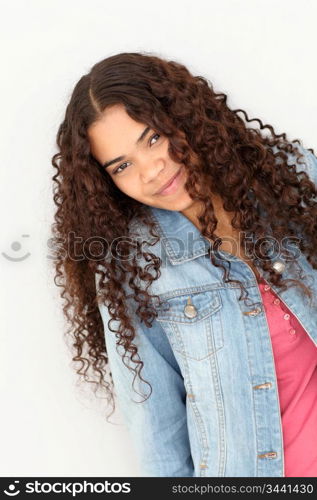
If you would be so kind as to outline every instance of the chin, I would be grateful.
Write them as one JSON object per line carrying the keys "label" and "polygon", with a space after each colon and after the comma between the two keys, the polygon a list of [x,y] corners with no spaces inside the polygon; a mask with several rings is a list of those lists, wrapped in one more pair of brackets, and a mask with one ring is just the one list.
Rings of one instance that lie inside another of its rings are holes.
{"label": "chin", "polygon": [[183,195],[181,195],[174,199],[170,198],[168,201],[166,198],[166,202],[162,201],[160,209],[161,208],[163,208],[168,210],[177,211],[183,211],[187,209],[193,204],[193,200],[190,197],[186,191]]}

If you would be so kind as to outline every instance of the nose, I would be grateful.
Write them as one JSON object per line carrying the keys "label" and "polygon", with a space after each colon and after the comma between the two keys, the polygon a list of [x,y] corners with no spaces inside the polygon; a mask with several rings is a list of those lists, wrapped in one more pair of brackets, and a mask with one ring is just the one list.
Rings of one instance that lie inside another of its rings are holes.
{"label": "nose", "polygon": [[164,169],[165,167],[165,162],[162,158],[158,158],[156,159],[149,159],[143,163],[140,167],[140,177],[143,183],[146,184],[153,182],[151,181],[157,182],[157,178]]}

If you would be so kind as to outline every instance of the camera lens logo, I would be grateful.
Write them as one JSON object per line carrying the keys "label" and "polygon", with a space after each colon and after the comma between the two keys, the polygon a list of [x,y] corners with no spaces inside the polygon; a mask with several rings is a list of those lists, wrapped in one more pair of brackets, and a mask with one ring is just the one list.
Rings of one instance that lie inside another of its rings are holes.
{"label": "camera lens logo", "polygon": [[[15,262],[23,261],[24,260],[30,256],[30,253],[28,252],[25,254],[21,256],[15,256],[9,255],[3,252],[2,251],[2,255],[8,260]],[[11,248],[14,252],[18,252],[20,250],[21,250],[22,245],[18,241],[15,241],[11,243]],[[26,238],[30,236],[31,235],[25,234],[24,234],[21,236]]]}
{"label": "camera lens logo", "polygon": [[[11,483],[8,487],[9,488],[7,489],[11,491],[4,490],[4,493],[9,496],[15,496],[19,494],[20,492],[20,490],[16,490],[16,485]],[[17,480],[13,482],[15,483],[19,483],[19,480]]]}

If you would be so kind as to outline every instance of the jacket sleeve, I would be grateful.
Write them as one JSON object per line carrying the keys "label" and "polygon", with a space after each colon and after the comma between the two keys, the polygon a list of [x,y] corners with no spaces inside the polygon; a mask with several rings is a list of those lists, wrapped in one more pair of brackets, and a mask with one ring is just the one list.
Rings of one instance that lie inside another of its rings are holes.
{"label": "jacket sleeve", "polygon": [[[130,434],[139,463],[142,476],[176,476],[181,477],[194,475],[194,468],[191,453],[187,426],[186,405],[186,393],[182,376],[179,367],[164,331],[158,322],[154,320],[152,328],[148,328],[142,323],[133,323],[136,329],[136,336],[132,342],[138,347],[139,358],[134,356],[134,359],[141,359],[144,363],[141,373],[143,379],[150,383],[152,387],[152,392],[147,400],[143,401],[150,392],[150,387],[139,379],[139,375],[136,376],[132,388],[133,379],[135,374],[125,366],[122,360],[123,346],[116,346],[116,335],[108,329],[109,316],[107,307],[99,303],[99,308],[103,322],[110,369],[112,374],[116,399],[121,414]],[[136,364],[129,361],[132,354],[128,353],[125,358],[125,363],[134,368]],[[112,321],[109,326],[113,328],[118,322]]]}

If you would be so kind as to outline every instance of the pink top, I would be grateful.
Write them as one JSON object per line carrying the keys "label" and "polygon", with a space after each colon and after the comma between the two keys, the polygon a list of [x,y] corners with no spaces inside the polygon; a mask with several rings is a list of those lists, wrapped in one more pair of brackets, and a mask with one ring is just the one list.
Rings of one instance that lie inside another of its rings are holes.
{"label": "pink top", "polygon": [[265,280],[261,279],[258,283],[260,289],[269,327],[275,364],[280,405],[284,447],[284,477],[317,477],[317,351],[316,347],[306,331],[284,303],[278,297]]}

